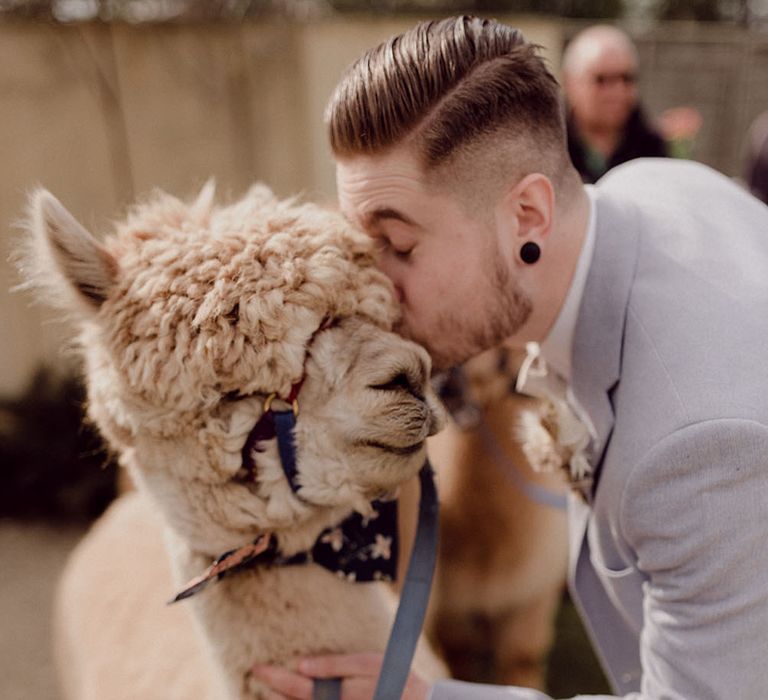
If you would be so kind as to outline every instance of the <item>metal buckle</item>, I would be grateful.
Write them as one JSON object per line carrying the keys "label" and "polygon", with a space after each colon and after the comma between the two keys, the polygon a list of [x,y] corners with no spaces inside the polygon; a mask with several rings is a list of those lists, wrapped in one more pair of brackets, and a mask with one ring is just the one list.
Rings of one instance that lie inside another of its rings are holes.
{"label": "metal buckle", "polygon": [[[267,396],[264,402],[264,412],[270,411],[272,403],[276,398],[279,398],[275,391]],[[291,409],[293,412],[294,416],[298,416],[299,412],[299,407],[298,400],[294,399],[291,404]]]}

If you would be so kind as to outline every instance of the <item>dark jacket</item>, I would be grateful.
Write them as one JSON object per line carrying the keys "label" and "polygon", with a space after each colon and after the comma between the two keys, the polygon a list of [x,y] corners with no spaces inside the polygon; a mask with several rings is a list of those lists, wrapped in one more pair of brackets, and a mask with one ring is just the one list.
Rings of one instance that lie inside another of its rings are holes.
{"label": "dark jacket", "polygon": [[756,119],[750,130],[751,141],[747,160],[746,181],[751,192],[768,205],[768,112],[765,112]]}
{"label": "dark jacket", "polygon": [[642,110],[638,107],[629,117],[623,138],[616,150],[607,161],[605,168],[597,169],[589,163],[587,148],[577,133],[572,116],[568,116],[568,147],[571,160],[585,182],[594,183],[606,172],[617,165],[636,158],[645,157],[666,157],[670,155],[665,141],[648,123],[643,114]]}

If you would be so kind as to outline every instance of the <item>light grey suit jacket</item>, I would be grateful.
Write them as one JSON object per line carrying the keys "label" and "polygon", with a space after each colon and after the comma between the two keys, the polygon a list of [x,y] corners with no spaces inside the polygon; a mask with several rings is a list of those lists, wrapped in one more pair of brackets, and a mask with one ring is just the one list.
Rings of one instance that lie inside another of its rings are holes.
{"label": "light grey suit jacket", "polygon": [[[599,436],[589,455],[599,479],[592,503],[585,504],[572,495],[569,510],[571,546],[569,585],[615,693],[633,698],[688,700],[765,700],[768,696],[768,208],[710,169],[690,162],[643,159],[616,168],[596,186],[597,225],[595,250],[579,314],[573,352],[573,392],[594,423]],[[534,691],[445,681],[434,686],[430,700],[539,700],[546,697]]]}

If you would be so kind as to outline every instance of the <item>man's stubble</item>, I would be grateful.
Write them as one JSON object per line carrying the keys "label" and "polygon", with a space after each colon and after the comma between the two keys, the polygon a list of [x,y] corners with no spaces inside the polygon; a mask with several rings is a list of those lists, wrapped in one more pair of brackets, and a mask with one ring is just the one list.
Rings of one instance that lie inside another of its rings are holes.
{"label": "man's stubble", "polygon": [[488,264],[493,274],[481,278],[485,281],[481,298],[486,300],[481,309],[474,317],[466,315],[466,309],[452,308],[439,313],[427,331],[410,328],[404,320],[397,330],[426,348],[432,359],[433,371],[442,371],[462,363],[483,351],[497,346],[520,330],[532,313],[532,301],[512,276],[497,247],[488,258]]}

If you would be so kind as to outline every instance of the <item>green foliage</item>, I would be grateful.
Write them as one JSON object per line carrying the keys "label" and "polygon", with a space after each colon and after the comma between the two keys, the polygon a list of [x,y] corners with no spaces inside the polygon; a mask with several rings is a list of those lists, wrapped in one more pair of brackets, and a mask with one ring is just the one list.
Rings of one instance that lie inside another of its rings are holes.
{"label": "green foliage", "polygon": [[49,371],[40,369],[27,390],[19,399],[0,401],[0,516],[25,519],[87,522],[99,515],[115,495],[117,466],[107,454],[96,430],[83,423],[84,389],[75,377],[57,378]]}
{"label": "green foliage", "polygon": [[571,598],[565,594],[557,616],[555,640],[548,659],[547,690],[554,697],[571,697],[576,694],[601,695],[610,694],[610,687],[602,671]]}

